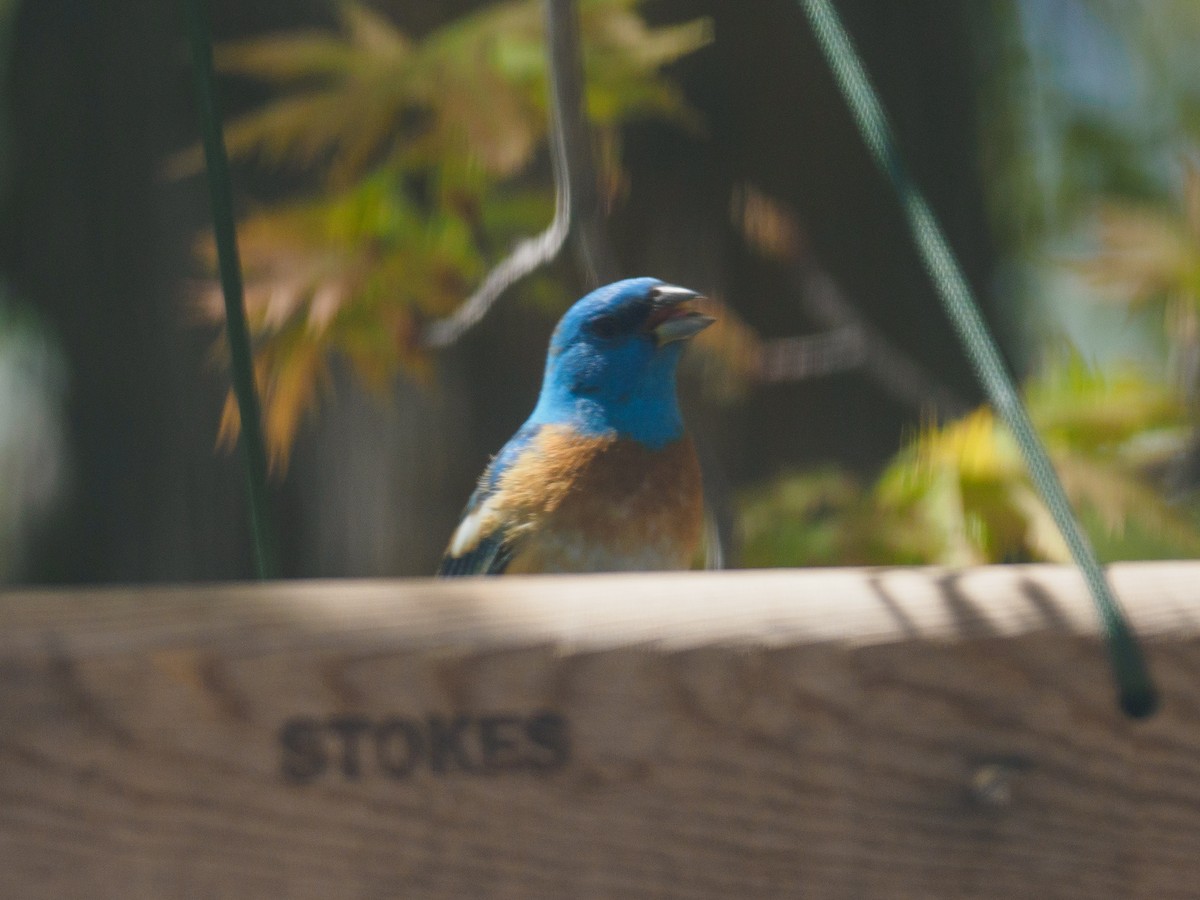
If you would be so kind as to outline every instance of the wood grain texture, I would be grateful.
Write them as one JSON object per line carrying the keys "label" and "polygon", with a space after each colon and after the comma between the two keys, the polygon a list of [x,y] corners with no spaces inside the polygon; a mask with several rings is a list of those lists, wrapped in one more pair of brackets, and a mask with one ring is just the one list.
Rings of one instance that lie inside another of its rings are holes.
{"label": "wood grain texture", "polygon": [[[9,593],[0,603],[0,896],[30,898],[462,898],[865,898],[1180,898],[1200,895],[1200,563],[1117,565],[1112,573],[1164,692],[1163,712],[1143,724],[1119,717],[1083,583],[1069,568],[1015,567],[966,570],[830,570],[481,580],[346,583]],[[286,778],[282,727],[316,722],[324,769]],[[539,714],[561,715],[570,729],[569,759],[553,767],[531,724]],[[461,716],[464,739],[436,763],[436,732]],[[404,734],[426,742],[423,761],[404,770]]]}

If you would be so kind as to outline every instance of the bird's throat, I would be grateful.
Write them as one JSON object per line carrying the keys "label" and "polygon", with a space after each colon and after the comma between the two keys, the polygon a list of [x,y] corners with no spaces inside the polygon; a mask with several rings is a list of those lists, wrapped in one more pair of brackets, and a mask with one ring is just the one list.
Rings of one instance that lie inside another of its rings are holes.
{"label": "bird's throat", "polygon": [[544,391],[529,423],[543,425],[568,425],[581,434],[598,436],[609,435],[635,441],[651,449],[659,449],[683,436],[684,428],[675,393],[674,377],[664,384],[642,385],[622,395],[614,396],[605,392],[563,391]]}

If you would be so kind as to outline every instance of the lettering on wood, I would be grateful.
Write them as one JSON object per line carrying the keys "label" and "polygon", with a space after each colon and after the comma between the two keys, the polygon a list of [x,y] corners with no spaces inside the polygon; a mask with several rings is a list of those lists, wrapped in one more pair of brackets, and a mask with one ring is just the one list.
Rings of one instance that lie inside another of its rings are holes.
{"label": "lettering on wood", "polygon": [[381,776],[401,781],[422,770],[439,776],[460,773],[488,776],[521,772],[548,774],[564,767],[570,758],[569,726],[564,715],[549,711],[538,711],[531,714],[436,714],[374,718],[361,715],[345,715],[323,718],[298,716],[287,719],[278,730],[281,776],[289,783],[301,785],[329,775],[350,780]]}

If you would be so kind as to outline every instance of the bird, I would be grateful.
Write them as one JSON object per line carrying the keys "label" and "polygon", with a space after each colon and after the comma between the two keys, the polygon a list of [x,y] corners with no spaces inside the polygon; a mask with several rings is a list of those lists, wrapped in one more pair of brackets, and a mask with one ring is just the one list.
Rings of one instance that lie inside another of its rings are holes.
{"label": "bird", "polygon": [[685,429],[676,394],[676,368],[687,341],[716,321],[694,307],[699,293],[652,277],[629,278],[598,288],[575,302],[559,321],[551,337],[540,391],[533,413],[487,465],[451,537],[437,574],[442,577],[513,574],[687,569],[697,556],[705,524],[700,468],[693,443]]}

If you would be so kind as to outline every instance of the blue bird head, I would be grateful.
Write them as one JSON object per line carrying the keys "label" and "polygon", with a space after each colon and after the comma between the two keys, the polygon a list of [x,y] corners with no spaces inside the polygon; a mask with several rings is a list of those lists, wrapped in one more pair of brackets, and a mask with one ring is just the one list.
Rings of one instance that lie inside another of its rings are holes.
{"label": "blue bird head", "polygon": [[650,278],[634,278],[603,286],[577,301],[560,321],[551,339],[541,393],[530,424],[569,424],[587,434],[613,433],[658,448],[682,436],[684,430],[676,398],[676,369],[685,342],[715,320],[690,308],[687,302],[700,296],[695,292]]}

